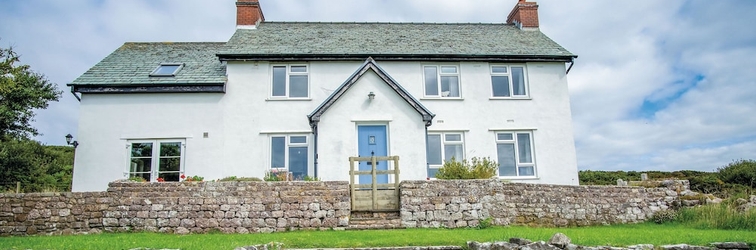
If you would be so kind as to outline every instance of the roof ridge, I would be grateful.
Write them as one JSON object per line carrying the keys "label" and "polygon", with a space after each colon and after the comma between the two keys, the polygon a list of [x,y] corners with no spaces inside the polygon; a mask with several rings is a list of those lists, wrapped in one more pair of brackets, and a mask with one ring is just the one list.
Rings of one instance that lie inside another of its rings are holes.
{"label": "roof ridge", "polygon": [[265,24],[386,24],[409,25],[416,25],[420,24],[427,25],[515,25],[513,24],[501,23],[467,22],[456,23],[452,22],[382,22],[378,21],[372,22],[367,21],[365,22],[330,22],[308,21],[264,21],[266,22],[261,22],[261,26]]}
{"label": "roof ridge", "polygon": [[124,42],[124,45],[139,45],[146,44],[144,45],[162,44],[166,45],[177,44],[181,45],[202,44],[225,44],[228,42],[180,42],[165,41],[161,42]]}

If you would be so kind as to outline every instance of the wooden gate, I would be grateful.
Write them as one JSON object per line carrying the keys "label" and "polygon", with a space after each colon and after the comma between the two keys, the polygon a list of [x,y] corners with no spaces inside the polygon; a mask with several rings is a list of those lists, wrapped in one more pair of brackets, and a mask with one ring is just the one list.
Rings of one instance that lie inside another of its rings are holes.
{"label": "wooden gate", "polygon": [[[373,212],[390,211],[399,211],[399,156],[373,156],[369,157],[349,157],[350,165],[350,177],[351,211],[369,211]],[[394,175],[394,183],[377,184],[377,175],[383,175],[385,174]],[[355,184],[355,176],[372,175],[372,182],[369,184]],[[393,161],[393,169],[385,170],[376,170],[379,161]],[[359,168],[359,162],[367,161],[371,167],[371,171],[360,171],[354,167],[356,161]]]}

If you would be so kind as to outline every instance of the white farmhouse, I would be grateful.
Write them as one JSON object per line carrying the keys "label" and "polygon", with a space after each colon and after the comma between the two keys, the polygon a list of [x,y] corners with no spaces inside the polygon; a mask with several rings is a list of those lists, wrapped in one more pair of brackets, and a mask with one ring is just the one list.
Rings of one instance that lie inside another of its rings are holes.
{"label": "white farmhouse", "polygon": [[[354,23],[266,22],[258,0],[237,0],[237,30],[227,43],[126,43],[71,83],[72,92],[80,98],[80,117],[72,191],[105,190],[109,182],[138,175],[150,181],[180,181],[181,175],[218,179],[229,176],[262,177],[270,170],[289,171],[296,180],[308,176],[328,180],[349,180],[349,156],[400,156],[400,179],[432,179],[445,160],[488,156],[499,163],[499,178],[521,182],[578,185],[577,168],[566,74],[577,56],[566,50],[538,30],[537,3],[520,0],[503,23]],[[394,168],[390,162],[378,162],[377,169]],[[390,182],[394,179],[379,175],[378,182]],[[370,168],[364,161],[360,168]]]}

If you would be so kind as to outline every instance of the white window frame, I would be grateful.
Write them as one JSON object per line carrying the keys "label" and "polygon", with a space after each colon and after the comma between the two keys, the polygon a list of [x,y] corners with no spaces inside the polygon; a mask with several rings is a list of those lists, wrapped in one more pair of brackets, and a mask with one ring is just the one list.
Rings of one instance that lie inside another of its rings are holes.
{"label": "white window frame", "polygon": [[[529,80],[526,65],[522,64],[492,64],[489,68],[489,72],[491,76],[490,81],[491,99],[530,99]],[[494,92],[493,85],[494,84],[492,78],[495,76],[508,76],[508,85],[510,96],[496,96]],[[512,73],[512,67],[519,67],[523,69],[523,75],[524,87],[525,95],[514,95],[514,83]],[[494,70],[495,67],[505,67],[507,72],[505,73],[495,73]]]}
{"label": "white window frame", "polygon": [[[183,139],[128,139],[126,146],[127,159],[126,164],[126,168],[124,172],[124,177],[129,178],[132,173],[146,173],[144,172],[131,172],[131,161],[133,157],[132,154],[132,145],[135,143],[152,143],[153,147],[152,146],[151,164],[150,177],[149,182],[156,182],[159,177],[159,174],[164,172],[159,171],[160,163],[160,143],[180,143],[181,145],[179,160],[180,167],[178,172],[179,176],[183,175],[185,172],[186,141],[186,140],[182,138]],[[180,177],[178,181],[183,181]]]}
{"label": "white window frame", "polygon": [[[272,64],[270,68],[271,81],[269,95],[271,99],[288,100],[309,100],[311,95],[310,91],[311,87],[310,80],[310,66],[307,64],[297,63],[292,64]],[[291,81],[290,83],[291,76],[296,76],[301,75],[307,76],[307,95],[304,97],[291,97]],[[277,67],[285,67],[286,71],[285,82],[286,90],[284,95],[274,95],[274,88],[275,80],[274,69]],[[305,72],[292,72],[292,67],[305,67]]]}
{"label": "white window frame", "polygon": [[[461,73],[459,65],[455,65],[443,64],[432,65],[428,64],[429,65],[422,65],[422,86],[423,96],[427,98],[457,99],[462,99],[461,77]],[[459,96],[444,96],[442,90],[442,82],[441,78],[447,76],[457,76],[457,85]],[[429,95],[426,90],[426,85],[425,78],[426,80],[425,69],[427,67],[436,67],[436,83],[437,95]],[[454,73],[442,73],[442,67],[454,67],[456,72]]]}
{"label": "white window frame", "polygon": [[[445,145],[462,145],[462,159],[456,159],[457,161],[461,161],[466,159],[465,141],[465,137],[464,132],[460,131],[445,131],[443,132],[428,132],[427,136],[435,135],[439,135],[441,138],[441,148],[440,146],[441,163],[440,165],[436,164],[432,164],[428,161],[428,166],[435,169],[443,167],[443,165],[446,160],[446,153],[444,149]],[[446,141],[446,135],[460,135],[460,141]]]}
{"label": "white window frame", "polygon": [[[268,160],[269,162],[267,168],[269,170],[276,170],[281,171],[281,170],[289,172],[290,167],[289,164],[289,151],[290,147],[306,147],[307,155],[307,172],[309,173],[304,174],[310,176],[309,172],[310,172],[313,159],[311,157],[311,144],[310,146],[311,139],[309,134],[270,134],[268,140],[268,150],[269,148]],[[279,138],[283,137],[285,141],[284,154],[284,166],[280,167],[273,167],[273,138]],[[305,143],[291,143],[291,137],[305,137]]]}
{"label": "white window frame", "polygon": [[[501,144],[510,144],[514,145],[515,169],[516,175],[512,176],[506,176],[500,175],[500,172],[497,168],[497,175],[499,178],[512,179],[531,179],[538,178],[538,171],[536,161],[535,143],[533,131],[529,130],[516,130],[512,131],[494,131],[495,144],[497,148]],[[530,143],[531,163],[522,163],[520,157],[520,149],[518,143],[518,134],[529,134]],[[533,175],[524,175],[524,176],[520,174],[520,167],[533,167]],[[500,134],[512,134],[512,140],[500,139],[499,136]],[[498,149],[495,149],[497,153],[497,164],[498,162]]]}

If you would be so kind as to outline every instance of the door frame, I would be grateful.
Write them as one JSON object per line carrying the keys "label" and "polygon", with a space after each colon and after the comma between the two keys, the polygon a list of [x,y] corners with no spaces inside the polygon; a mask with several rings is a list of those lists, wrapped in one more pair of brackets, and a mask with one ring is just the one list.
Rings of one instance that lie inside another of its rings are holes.
{"label": "door frame", "polygon": [[[359,156],[359,126],[384,126],[386,130],[386,151],[387,156],[391,156],[391,146],[390,125],[388,121],[367,121],[363,122],[355,122],[354,138],[354,142],[356,146],[355,149],[355,155]],[[394,178],[393,174],[388,174],[388,183],[394,183]],[[387,170],[393,170],[394,166],[390,163]],[[359,177],[356,181],[357,184],[359,184]]]}

